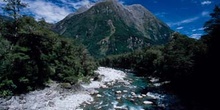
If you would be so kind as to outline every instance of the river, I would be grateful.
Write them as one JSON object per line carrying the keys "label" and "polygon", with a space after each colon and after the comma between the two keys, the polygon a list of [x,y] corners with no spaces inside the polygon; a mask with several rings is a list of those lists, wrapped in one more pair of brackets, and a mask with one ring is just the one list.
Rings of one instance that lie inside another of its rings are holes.
{"label": "river", "polygon": [[92,81],[87,84],[82,84],[78,86],[73,86],[72,89],[65,89],[61,87],[59,83],[55,82],[50,83],[45,89],[32,91],[28,93],[10,97],[6,98],[0,98],[0,110],[83,110],[143,110],[186,110],[182,103],[176,95],[168,91],[163,89],[158,83],[152,83],[152,81],[143,77],[137,76],[131,72],[125,72],[111,68],[99,67],[97,71],[94,71],[100,76],[100,80]]}
{"label": "river", "polygon": [[123,79],[128,82],[129,82],[129,84],[122,82],[119,81],[110,87],[106,88],[101,88],[97,89],[100,96],[94,95],[94,101],[88,104],[82,104],[81,107],[84,110],[115,110],[113,109],[120,110],[185,110],[184,106],[183,105],[176,95],[173,94],[166,91],[159,86],[153,86],[152,82],[148,81],[149,79],[144,78],[136,75],[130,72],[126,72],[126,77]]}

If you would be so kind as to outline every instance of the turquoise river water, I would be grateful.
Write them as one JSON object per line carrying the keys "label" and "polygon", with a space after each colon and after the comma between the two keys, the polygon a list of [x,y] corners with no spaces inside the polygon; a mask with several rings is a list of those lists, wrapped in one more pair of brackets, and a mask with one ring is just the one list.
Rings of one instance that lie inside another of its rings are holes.
{"label": "turquoise river water", "polygon": [[[118,82],[116,83],[112,86],[108,88],[99,88],[98,90],[101,97],[96,97],[94,94],[94,101],[89,104],[84,104],[80,107],[84,110],[185,110],[184,106],[182,106],[181,102],[176,95],[170,93],[163,90],[162,88],[158,87],[152,87],[152,84],[146,79],[142,77],[136,76],[136,75],[132,73],[126,72],[127,76],[125,79],[126,80],[130,82],[130,84],[126,84],[122,82]],[[146,105],[146,102],[150,102],[148,103]],[[120,93],[116,93],[119,92],[120,90]]]}

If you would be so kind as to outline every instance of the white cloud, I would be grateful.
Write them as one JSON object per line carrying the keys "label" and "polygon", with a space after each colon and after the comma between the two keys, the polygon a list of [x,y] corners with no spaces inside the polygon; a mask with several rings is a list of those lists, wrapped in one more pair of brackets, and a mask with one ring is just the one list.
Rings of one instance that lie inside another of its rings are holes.
{"label": "white cloud", "polygon": [[160,13],[155,13],[155,15],[162,18],[166,16],[168,13],[166,12],[158,12]]}
{"label": "white cloud", "polygon": [[209,12],[208,11],[204,11],[200,14],[205,17],[209,16]]}
{"label": "white cloud", "polygon": [[209,1],[205,1],[201,2],[201,5],[209,5],[213,2]]}
{"label": "white cloud", "polygon": [[[43,18],[48,22],[52,23],[57,22],[61,20],[67,16],[69,14],[74,12],[71,10],[78,9],[82,6],[92,7],[91,6],[96,2],[100,0],[79,0],[75,1],[71,0],[60,0],[60,4],[56,2],[45,0],[23,0],[23,2],[28,3],[28,11],[25,12],[27,13],[31,13],[36,19],[40,19]],[[1,6],[1,2],[0,4]]]}
{"label": "white cloud", "polygon": [[175,29],[180,30],[184,28],[185,27],[180,26],[182,27],[178,27]]}
{"label": "white cloud", "polygon": [[193,34],[189,37],[193,38],[198,39],[203,35],[199,33],[195,34]]}
{"label": "white cloud", "polygon": [[[87,6],[89,8],[94,5],[94,3],[101,1],[103,0],[61,0],[58,2],[56,2],[52,0],[24,0],[21,2],[28,3],[28,7],[27,10],[24,10],[26,14],[28,13],[32,15],[37,19],[39,19],[44,18],[47,22],[54,23],[59,21],[66,17],[69,14],[75,12],[72,10],[77,9],[78,9],[83,6]],[[3,2],[0,2],[0,6],[2,6],[6,3]],[[123,0],[119,0],[119,2],[123,4],[124,3]],[[0,12],[1,13],[3,13],[1,9]]]}
{"label": "white cloud", "polygon": [[199,17],[194,17],[192,18],[184,19],[184,20],[172,23],[168,23],[170,27],[171,26],[178,26],[183,24],[187,24],[195,21],[199,19]]}
{"label": "white cloud", "polygon": [[33,14],[36,19],[44,18],[47,22],[49,22],[53,23],[58,21],[62,19],[67,16],[67,15],[72,12],[67,8],[65,7],[60,7],[57,5],[53,3],[44,1],[42,0],[35,1],[29,0],[24,0],[24,2],[28,3],[29,7],[28,6],[29,11]]}
{"label": "white cloud", "polygon": [[[69,14],[75,12],[72,10],[77,9],[78,9],[83,6],[87,6],[89,8],[94,5],[94,3],[98,2],[103,0],[60,0],[59,3],[52,0],[23,0],[23,2],[28,3],[29,7],[28,6],[28,11],[26,10],[25,9],[25,13],[30,13],[37,19],[39,19],[44,18],[47,22],[54,23],[59,21],[66,17]],[[2,5],[1,1],[0,3],[0,7]],[[122,1],[121,3],[123,3]]]}
{"label": "white cloud", "polygon": [[205,29],[202,27],[197,30],[202,31]]}
{"label": "white cloud", "polygon": [[193,22],[199,19],[199,17],[195,17],[187,19],[186,19],[179,22],[176,24],[185,24]]}
{"label": "white cloud", "polygon": [[201,28],[191,30],[193,31],[191,32],[201,31],[205,30],[204,29],[202,26]]}
{"label": "white cloud", "polygon": [[197,30],[197,29],[193,29],[192,32],[198,31]]}
{"label": "white cloud", "polygon": [[73,2],[70,0],[61,0],[64,4],[68,4],[75,8],[76,9],[78,9],[83,6],[91,6],[92,4],[93,3],[89,0],[81,0],[77,2]]}

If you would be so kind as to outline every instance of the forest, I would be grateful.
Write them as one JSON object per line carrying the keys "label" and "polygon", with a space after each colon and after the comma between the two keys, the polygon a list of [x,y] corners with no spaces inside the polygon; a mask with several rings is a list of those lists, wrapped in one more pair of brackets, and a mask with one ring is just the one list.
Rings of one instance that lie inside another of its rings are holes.
{"label": "forest", "polygon": [[216,6],[210,15],[211,19],[204,24],[204,28],[205,34],[199,39],[194,39],[176,32],[173,33],[168,43],[164,45],[158,45],[147,47],[142,50],[136,50],[133,52],[124,54],[109,56],[96,60],[91,56],[83,45],[69,38],[63,37],[51,30],[52,25],[47,23],[44,19],[37,21],[32,17],[28,16],[20,16],[19,11],[20,8],[25,8],[26,4],[19,3],[14,10],[13,5],[9,4],[3,9],[11,15],[11,19],[5,19],[1,18],[0,25],[0,97],[14,95],[38,89],[44,87],[51,79],[60,82],[66,82],[73,84],[83,81],[88,81],[94,74],[94,70],[97,70],[98,65],[115,68],[131,69],[140,75],[146,77],[152,76],[157,77],[162,81],[170,81],[171,83],[164,88],[171,89],[181,97],[192,104],[198,104],[203,105],[204,108],[210,109],[210,104],[213,108],[217,105],[215,100],[219,93],[217,92],[219,81],[218,77],[219,71],[219,66],[220,56],[219,52],[220,42],[220,7]]}
{"label": "forest", "polygon": [[220,52],[219,54],[220,40],[220,6],[215,6],[214,10],[210,15],[211,19],[204,24],[204,28],[205,34],[199,39],[194,39],[176,32],[170,37],[170,41],[165,45],[155,46],[148,47],[142,50],[138,50],[130,53],[119,55],[109,56],[105,58],[99,60],[100,65],[113,67],[114,68],[120,68],[131,69],[139,75],[147,77],[151,76],[159,78],[161,82],[166,81],[170,81],[172,82],[164,87],[172,90],[176,93],[188,103],[188,104],[197,105],[204,109],[210,109],[211,106],[213,110],[217,105],[215,101],[213,101],[218,95],[217,89],[219,82],[218,76],[219,70]]}
{"label": "forest", "polygon": [[6,96],[23,93],[34,90],[44,87],[47,82],[48,84],[50,80],[54,80],[60,82],[66,82],[72,84],[77,83],[81,81],[88,81],[89,77],[93,75],[94,71],[97,67],[97,64],[94,60],[89,54],[87,50],[83,45],[76,42],[74,40],[63,37],[55,33],[50,29],[51,25],[46,23],[44,19],[37,21],[32,17],[28,16],[21,16],[18,10],[21,8],[25,8],[26,5],[18,1],[16,9],[12,8],[14,5],[9,4],[3,9],[11,15],[10,19],[1,19],[0,24],[0,96]]}

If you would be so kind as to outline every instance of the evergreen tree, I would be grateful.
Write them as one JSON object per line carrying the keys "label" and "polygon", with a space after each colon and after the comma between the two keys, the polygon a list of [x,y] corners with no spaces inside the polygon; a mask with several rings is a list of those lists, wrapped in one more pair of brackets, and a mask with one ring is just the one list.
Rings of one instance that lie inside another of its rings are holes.
{"label": "evergreen tree", "polygon": [[[204,26],[206,34],[205,35],[201,37],[201,41],[203,41],[207,46],[207,51],[201,62],[200,70],[200,74],[198,73],[201,76],[199,76],[201,84],[203,84],[200,88],[199,90],[203,91],[203,93],[210,94],[210,96],[204,97],[205,99],[210,100],[214,100],[213,98],[218,96],[219,93],[217,88],[216,88],[220,82],[219,81],[219,77],[218,77],[220,72],[219,68],[220,56],[219,50],[220,52],[220,14],[220,7],[216,5],[212,13],[210,14],[211,18],[210,20],[206,22]],[[213,105],[217,105],[217,102],[216,104],[212,102],[212,104],[210,101],[209,106],[213,108],[217,106],[211,106]],[[204,91],[204,87],[205,85],[206,89]]]}
{"label": "evergreen tree", "polygon": [[219,55],[217,51],[218,49],[219,51],[220,42],[219,44],[220,40],[220,8],[219,6],[215,6],[214,10],[212,11],[214,12],[210,14],[211,18],[210,20],[206,22],[204,26],[206,34],[202,39],[208,46],[209,55],[216,55],[211,57],[216,57],[217,59],[217,55]]}
{"label": "evergreen tree", "polygon": [[[212,13],[210,14],[211,18],[210,20],[206,22],[204,26],[206,34],[200,39],[206,44],[207,44],[208,49],[207,47],[206,66],[206,72],[210,72],[214,75],[211,76],[218,76],[215,74],[217,70],[217,73],[219,73],[218,67],[219,68],[216,64],[218,64],[220,60],[220,52],[219,54],[220,48],[219,49],[220,45],[220,7],[216,5]],[[215,78],[217,77],[212,77]]]}
{"label": "evergreen tree", "polygon": [[[68,82],[74,84],[78,82],[83,80],[87,80],[93,73],[97,66],[93,59],[87,52],[85,48],[81,45],[77,44],[72,40],[64,38],[53,32],[48,28],[50,25],[43,21],[37,21],[31,17],[23,16],[18,19],[19,26],[18,31],[18,37],[16,37],[16,40],[8,40],[7,34],[3,36],[0,34],[0,96],[12,95],[16,93],[20,93],[27,92],[31,90],[34,90],[39,87],[43,87],[46,82],[50,79],[62,82]],[[11,28],[3,26],[10,32]],[[5,36],[7,37],[7,39],[4,39]]]}
{"label": "evergreen tree", "polygon": [[18,27],[18,20],[21,16],[20,12],[22,11],[20,10],[24,8],[28,5],[25,3],[21,2],[21,0],[2,0],[7,3],[5,7],[2,8],[10,15],[8,16],[10,16],[14,19],[14,23],[13,28],[14,33],[13,33],[16,38],[18,34],[17,35]]}
{"label": "evergreen tree", "polygon": [[204,28],[206,29],[204,29],[207,34],[215,34],[219,33],[220,29],[220,7],[216,5],[213,11],[214,12],[210,14],[211,18],[210,20],[205,23]]}

